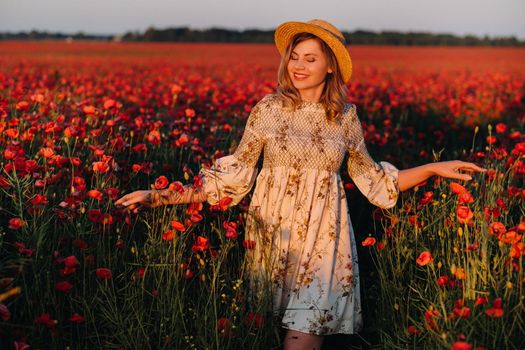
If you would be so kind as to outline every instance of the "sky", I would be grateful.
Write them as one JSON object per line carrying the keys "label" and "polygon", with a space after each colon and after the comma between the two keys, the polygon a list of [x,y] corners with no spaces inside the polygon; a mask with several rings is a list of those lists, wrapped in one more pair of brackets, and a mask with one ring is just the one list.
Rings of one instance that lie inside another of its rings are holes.
{"label": "sky", "polygon": [[239,30],[254,29],[274,30],[279,24],[288,21],[305,21],[317,18],[327,20],[343,31],[366,30],[376,31],[391,30],[404,32],[417,31],[496,37],[501,36],[514,36],[525,41],[525,0],[316,0],[99,0],[0,0],[0,32],[14,32],[35,30],[73,34],[80,32],[87,34],[123,34],[129,31],[143,31],[148,28],[189,27],[193,29],[204,29],[214,27]]}

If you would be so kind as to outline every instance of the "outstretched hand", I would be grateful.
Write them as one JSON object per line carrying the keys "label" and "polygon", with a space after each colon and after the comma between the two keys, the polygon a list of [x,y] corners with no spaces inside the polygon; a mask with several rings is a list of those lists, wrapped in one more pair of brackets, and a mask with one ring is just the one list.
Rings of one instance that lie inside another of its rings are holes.
{"label": "outstretched hand", "polygon": [[470,172],[484,172],[488,170],[480,167],[475,164],[470,162],[466,162],[458,160],[454,160],[452,161],[448,161],[433,163],[433,171],[436,175],[447,178],[450,178],[468,181],[472,179],[472,176],[466,173],[461,172],[463,171]]}
{"label": "outstretched hand", "polygon": [[116,201],[115,204],[117,207],[124,208],[136,214],[143,207],[156,207],[161,205],[160,195],[157,191],[145,190],[138,190],[125,195]]}

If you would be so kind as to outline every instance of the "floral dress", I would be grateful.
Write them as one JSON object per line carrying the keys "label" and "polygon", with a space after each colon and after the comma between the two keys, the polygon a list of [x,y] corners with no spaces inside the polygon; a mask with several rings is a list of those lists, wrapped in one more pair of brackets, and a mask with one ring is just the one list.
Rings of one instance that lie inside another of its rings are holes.
{"label": "floral dress", "polygon": [[[356,245],[345,194],[339,171],[346,153],[348,153],[347,169],[355,184],[371,203],[383,208],[395,206],[399,191],[397,183],[398,169],[388,162],[375,163],[366,150],[361,125],[357,117],[355,105],[347,103],[341,122],[328,122],[321,103],[305,101],[294,111],[284,108],[275,94],[268,94],[252,108],[241,141],[233,154],[218,158],[210,169],[201,168],[204,188],[209,204],[217,204],[225,195],[234,199],[229,205],[236,205],[250,190],[256,182],[245,227],[246,239],[255,241],[255,249],[249,252],[249,274],[251,287],[263,291],[262,282],[268,282],[274,312],[282,317],[282,327],[308,333],[322,335],[338,333],[353,334],[362,328],[359,275]],[[256,165],[263,149],[264,155],[262,170],[258,171]]]}

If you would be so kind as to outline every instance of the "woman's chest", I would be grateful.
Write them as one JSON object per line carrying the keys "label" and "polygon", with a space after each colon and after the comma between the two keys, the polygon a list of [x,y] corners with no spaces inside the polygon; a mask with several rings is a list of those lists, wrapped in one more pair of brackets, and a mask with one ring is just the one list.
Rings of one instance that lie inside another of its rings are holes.
{"label": "woman's chest", "polygon": [[265,165],[270,166],[291,165],[295,167],[316,168],[326,170],[337,171],[342,163],[346,150],[346,139],[345,132],[342,125],[336,122],[330,123],[323,117],[316,115],[304,115],[303,113],[302,118],[276,118],[275,123],[269,126],[266,134],[265,151]]}

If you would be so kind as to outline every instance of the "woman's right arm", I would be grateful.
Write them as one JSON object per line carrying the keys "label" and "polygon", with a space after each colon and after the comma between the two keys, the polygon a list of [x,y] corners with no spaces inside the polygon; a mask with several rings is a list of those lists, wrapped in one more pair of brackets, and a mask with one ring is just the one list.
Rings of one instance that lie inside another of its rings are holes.
{"label": "woman's right arm", "polygon": [[201,186],[194,188],[192,184],[183,185],[183,191],[179,191],[167,189],[163,190],[141,190],[130,193],[122,197],[115,202],[115,206],[123,207],[136,213],[141,206],[156,207],[163,205],[175,204],[185,204],[206,201],[206,194]]}

